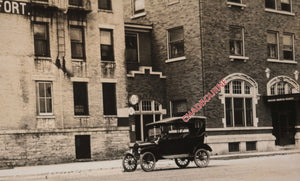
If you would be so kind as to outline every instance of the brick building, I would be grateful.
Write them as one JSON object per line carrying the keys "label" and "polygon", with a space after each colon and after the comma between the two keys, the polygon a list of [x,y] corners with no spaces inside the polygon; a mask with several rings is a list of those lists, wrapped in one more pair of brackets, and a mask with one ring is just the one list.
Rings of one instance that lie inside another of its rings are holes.
{"label": "brick building", "polygon": [[2,116],[0,120],[0,166],[58,163],[84,159],[97,160],[119,156],[127,147],[129,140],[126,81],[126,72],[124,58],[125,42],[123,12],[123,3],[117,0],[43,0],[0,0],[0,46],[1,50],[0,55],[0,112]]}
{"label": "brick building", "polygon": [[[294,147],[300,147],[300,115],[296,112],[300,109],[299,94],[299,70],[300,50],[299,46],[300,26],[300,5],[298,0],[259,0],[255,1],[247,0],[166,0],[162,1],[148,0],[124,0],[124,4],[126,39],[126,51],[131,48],[132,32],[150,32],[151,42],[151,53],[146,54],[151,60],[143,61],[135,58],[137,67],[131,67],[127,76],[132,82],[128,82],[129,89],[128,95],[146,93],[149,97],[157,95],[152,90],[160,90],[162,85],[165,87],[165,97],[157,97],[161,100],[162,108],[167,110],[166,116],[183,115],[221,80],[224,79],[228,84],[196,114],[207,116],[208,143],[212,146],[215,154],[219,154],[231,152],[260,151],[275,150],[287,145]],[[160,76],[165,76],[164,84],[158,84],[158,77],[149,83],[151,72],[161,72]],[[145,55],[141,48],[135,46],[140,57]],[[142,129],[140,118],[138,113],[135,122]],[[130,89],[134,81],[139,82],[134,88]],[[143,76],[147,77],[143,83],[139,80]],[[148,70],[143,65],[150,61]],[[142,41],[137,41],[139,46],[146,44]],[[146,102],[138,108],[148,107]],[[127,63],[132,64],[132,59],[126,59]],[[145,84],[149,90],[145,92]]]}

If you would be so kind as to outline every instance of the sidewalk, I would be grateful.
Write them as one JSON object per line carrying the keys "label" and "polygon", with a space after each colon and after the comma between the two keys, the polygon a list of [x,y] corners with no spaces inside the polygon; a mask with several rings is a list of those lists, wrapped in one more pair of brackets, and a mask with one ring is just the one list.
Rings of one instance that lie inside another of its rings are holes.
{"label": "sidewalk", "polygon": [[[36,166],[17,167],[10,169],[0,170],[0,180],[17,177],[28,176],[47,175],[60,174],[64,174],[77,172],[81,172],[95,170],[118,169],[122,169],[122,160],[111,160],[107,161],[83,162],[67,163],[63,164]],[[264,156],[281,155],[291,154],[295,154],[300,153],[300,150],[283,150],[285,151],[265,152],[257,152],[251,153],[235,154],[225,155],[211,156],[211,160],[222,160],[233,159],[244,158]],[[174,160],[161,160],[159,165],[167,166],[173,164]]]}

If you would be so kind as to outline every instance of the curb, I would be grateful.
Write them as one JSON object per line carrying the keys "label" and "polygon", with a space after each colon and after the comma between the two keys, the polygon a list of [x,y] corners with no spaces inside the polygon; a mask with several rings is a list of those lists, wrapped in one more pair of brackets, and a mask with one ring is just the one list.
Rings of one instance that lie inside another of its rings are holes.
{"label": "curb", "polygon": [[[103,168],[87,169],[76,170],[66,171],[57,171],[51,172],[51,171],[43,173],[31,174],[10,175],[4,176],[0,176],[0,181],[3,180],[15,180],[27,178],[27,179],[32,178],[40,178],[47,179],[48,176],[59,175],[74,173],[78,173],[94,171],[116,170],[118,169],[122,171],[123,173],[122,165],[120,164],[121,165]],[[221,155],[217,155],[211,156],[211,160],[225,160],[242,159],[256,157],[262,157],[280,155],[296,154],[300,154],[300,150],[290,150],[288,151],[267,152],[261,152],[249,153],[239,154]],[[165,160],[160,161],[161,165],[165,166],[169,166],[171,161],[167,159]],[[12,169],[7,169],[10,170]]]}

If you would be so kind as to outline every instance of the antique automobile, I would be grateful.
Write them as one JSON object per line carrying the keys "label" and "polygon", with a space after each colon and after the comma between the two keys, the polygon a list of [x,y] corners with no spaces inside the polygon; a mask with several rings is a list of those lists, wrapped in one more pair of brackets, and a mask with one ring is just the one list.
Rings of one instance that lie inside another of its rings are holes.
{"label": "antique automobile", "polygon": [[184,168],[189,165],[190,161],[194,161],[197,167],[206,167],[209,163],[209,151],[213,151],[206,143],[204,145],[206,117],[200,116],[195,116],[187,122],[183,122],[182,117],[177,117],[167,118],[156,122],[150,123],[146,125],[146,130],[148,130],[148,136],[145,142],[137,142],[132,146],[130,147],[130,151],[126,152],[123,161],[123,167],[125,172],[131,172],[136,170],[138,163],[140,163],[141,167],[144,171],[152,171],[154,168],[157,161],[161,159],[175,159],[176,165],[180,168]]}

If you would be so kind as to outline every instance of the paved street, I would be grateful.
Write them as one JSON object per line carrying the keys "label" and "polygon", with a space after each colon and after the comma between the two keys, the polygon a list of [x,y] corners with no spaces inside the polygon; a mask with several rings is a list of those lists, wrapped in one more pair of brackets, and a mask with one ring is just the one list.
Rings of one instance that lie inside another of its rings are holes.
{"label": "paved street", "polygon": [[223,181],[233,180],[240,181],[244,180],[255,181],[280,181],[295,181],[300,179],[300,154],[293,154],[289,155],[282,155],[250,158],[230,160],[212,160],[208,168],[196,168],[194,164],[191,164],[187,169],[180,169],[176,167],[175,163],[168,161],[161,161],[157,163],[156,171],[150,172],[144,172],[139,168],[135,172],[129,173],[125,173],[120,169],[114,169],[96,170],[73,173],[69,173],[57,175],[51,175],[27,178],[18,178],[21,180],[48,180],[52,181],[67,180],[83,181],[90,180],[95,181],[102,180],[122,180],[126,181],[141,180],[141,179],[154,181],[165,180],[201,180],[218,181],[225,180]]}

